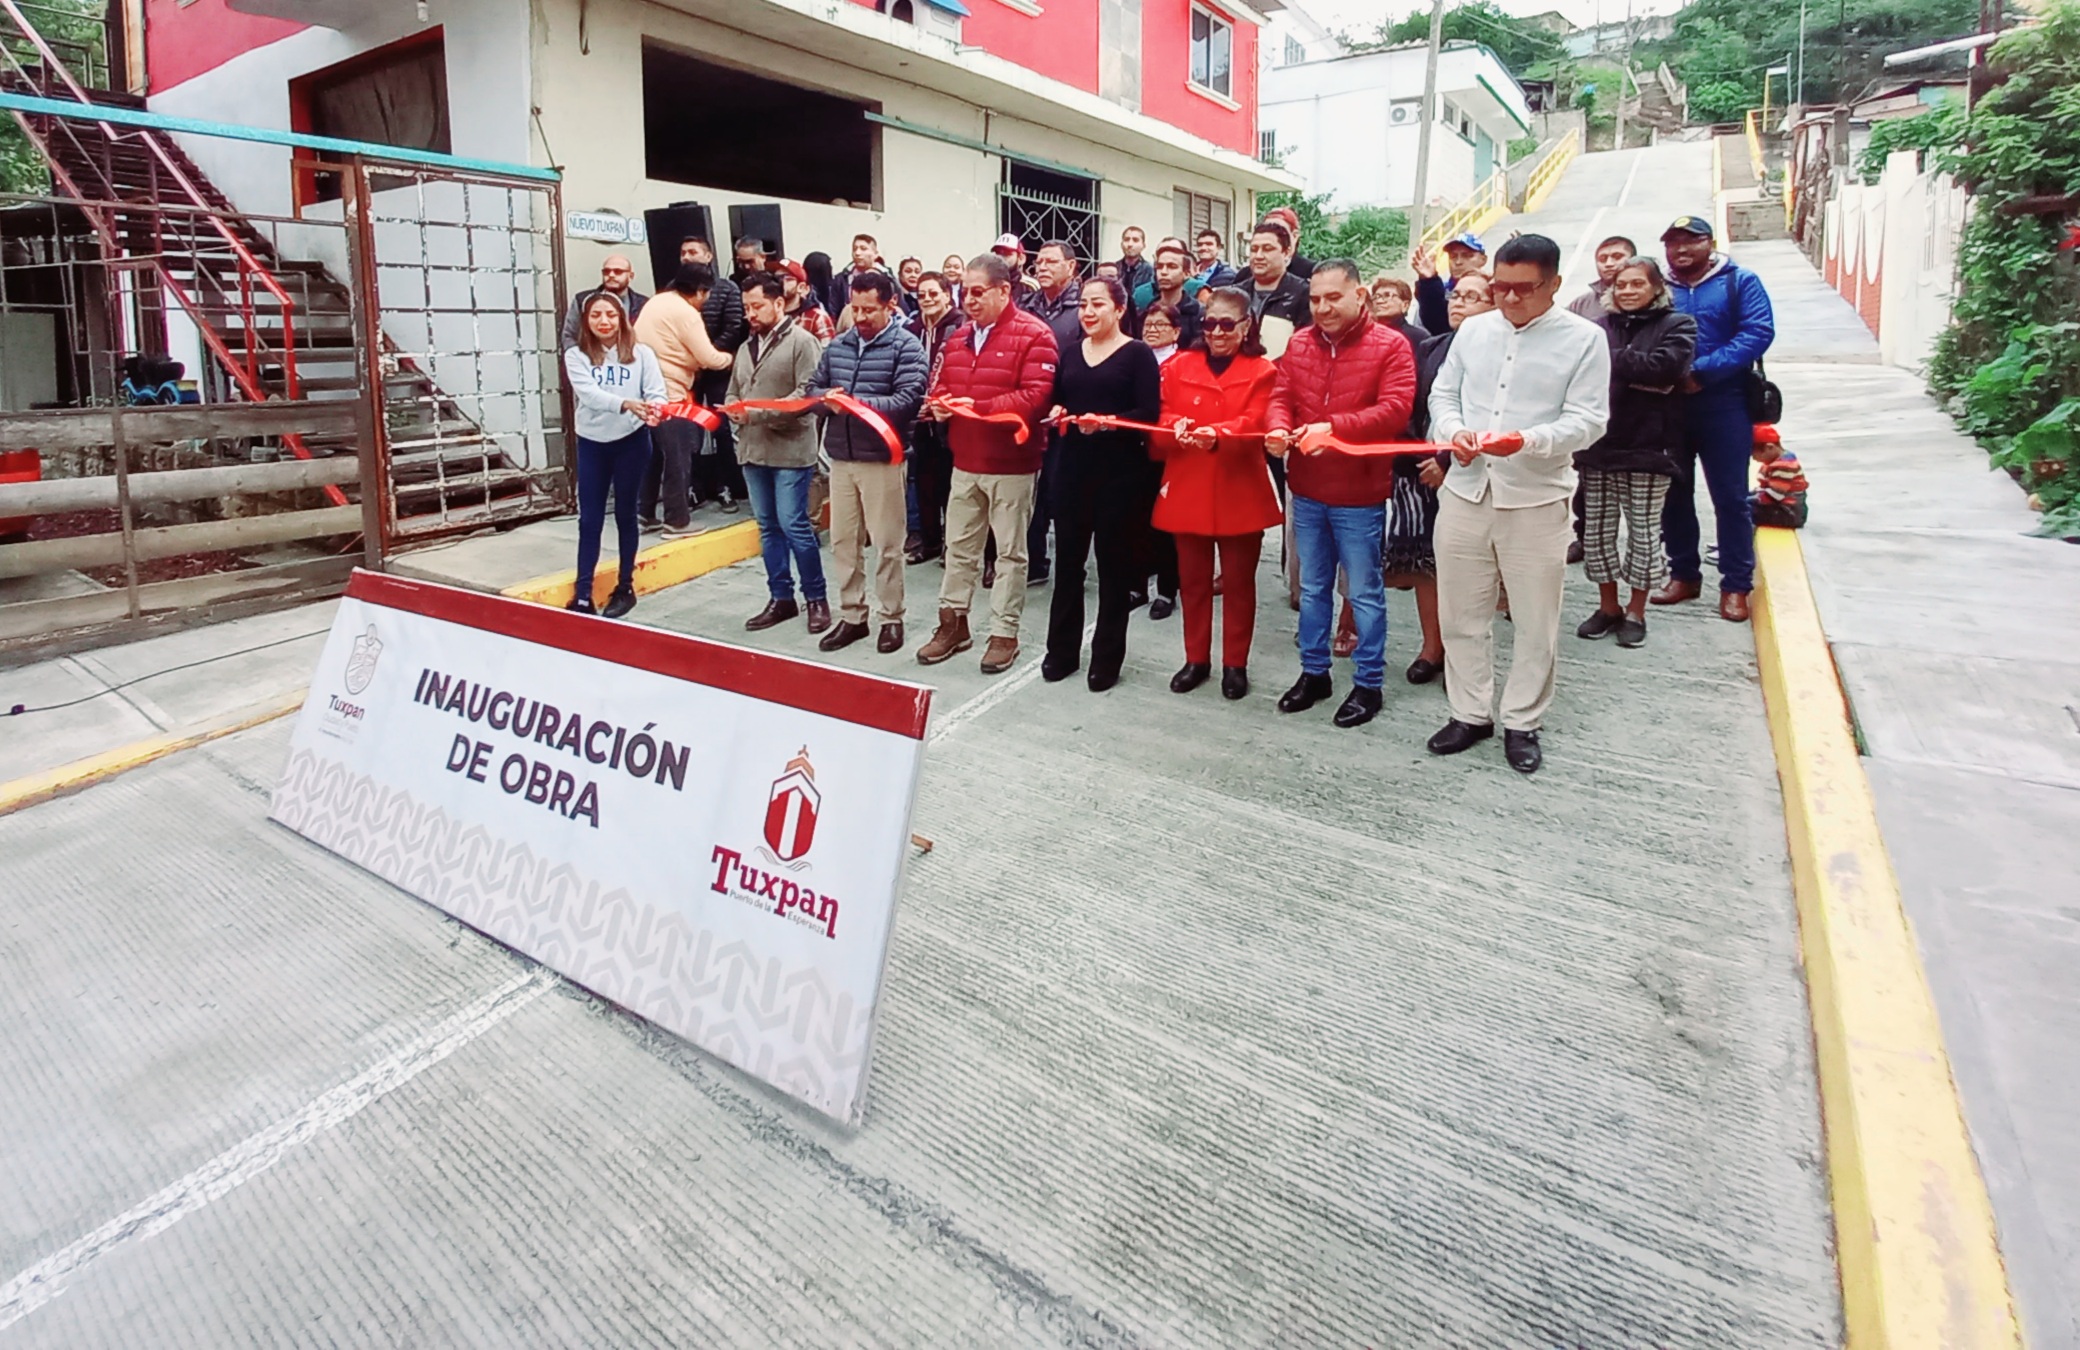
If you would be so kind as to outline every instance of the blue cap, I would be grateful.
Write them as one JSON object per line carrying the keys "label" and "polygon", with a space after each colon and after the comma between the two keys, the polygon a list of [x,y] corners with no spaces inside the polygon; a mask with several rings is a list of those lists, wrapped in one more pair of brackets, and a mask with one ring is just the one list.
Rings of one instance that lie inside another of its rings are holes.
{"label": "blue cap", "polygon": [[1469,232],[1446,241],[1444,246],[1460,245],[1485,256],[1487,251],[1483,242],[1476,234]]}
{"label": "blue cap", "polygon": [[1698,215],[1687,215],[1676,218],[1663,233],[1662,238],[1666,239],[1670,234],[1682,233],[1709,238],[1714,235],[1714,228],[1710,221]]}

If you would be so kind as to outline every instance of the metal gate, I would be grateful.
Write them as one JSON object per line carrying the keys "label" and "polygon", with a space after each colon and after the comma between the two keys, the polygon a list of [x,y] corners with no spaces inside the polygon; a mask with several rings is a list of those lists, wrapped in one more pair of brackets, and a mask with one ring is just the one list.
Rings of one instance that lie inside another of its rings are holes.
{"label": "metal gate", "polygon": [[1077,258],[1088,263],[1099,259],[1103,244],[1094,182],[1086,199],[1048,192],[1013,182],[1007,164],[1007,180],[998,187],[1000,231],[1017,235],[1024,243],[1029,256],[1049,242],[1066,242],[1075,249]]}

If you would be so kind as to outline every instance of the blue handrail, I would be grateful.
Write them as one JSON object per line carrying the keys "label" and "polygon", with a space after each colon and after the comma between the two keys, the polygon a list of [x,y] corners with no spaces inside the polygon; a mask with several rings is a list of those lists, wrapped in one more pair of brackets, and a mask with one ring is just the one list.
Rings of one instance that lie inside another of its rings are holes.
{"label": "blue handrail", "polygon": [[134,109],[0,92],[0,109],[129,126],[368,157],[392,163],[418,165],[548,182],[560,181],[560,170],[518,165],[374,143],[171,116]]}

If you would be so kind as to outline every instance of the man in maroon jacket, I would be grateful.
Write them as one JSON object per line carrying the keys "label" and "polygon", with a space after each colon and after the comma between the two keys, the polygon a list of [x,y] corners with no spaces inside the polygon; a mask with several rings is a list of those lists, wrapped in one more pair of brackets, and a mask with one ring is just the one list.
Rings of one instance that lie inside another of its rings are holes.
{"label": "man in maroon jacket", "polygon": [[1355,727],[1371,720],[1381,708],[1387,626],[1382,560],[1385,505],[1392,488],[1392,457],[1306,449],[1302,439],[1312,432],[1359,445],[1396,441],[1406,428],[1418,383],[1413,353],[1402,335],[1372,321],[1358,266],[1348,259],[1327,259],[1317,263],[1309,283],[1312,327],[1296,332],[1280,361],[1271,404],[1267,450],[1285,456],[1295,551],[1300,563],[1300,638],[1302,675],[1277,704],[1282,712],[1300,712],[1332,695],[1330,640],[1338,566],[1345,572],[1358,631],[1352,691],[1333,716],[1338,727]]}
{"label": "man in maroon jacket", "polygon": [[[993,532],[999,552],[992,602],[991,634],[980,664],[984,674],[1001,673],[1017,658],[1019,624],[1027,588],[1027,536],[1046,439],[1033,424],[1051,400],[1059,349],[1047,323],[1013,304],[1016,271],[1003,257],[988,252],[969,261],[961,303],[969,321],[946,340],[924,413],[946,424],[954,467],[946,513],[946,573],[941,592],[938,629],[917,653],[921,664],[937,664],[972,646],[967,615],[981,567],[986,537]],[[1007,414],[1019,420],[995,423],[976,418]]]}

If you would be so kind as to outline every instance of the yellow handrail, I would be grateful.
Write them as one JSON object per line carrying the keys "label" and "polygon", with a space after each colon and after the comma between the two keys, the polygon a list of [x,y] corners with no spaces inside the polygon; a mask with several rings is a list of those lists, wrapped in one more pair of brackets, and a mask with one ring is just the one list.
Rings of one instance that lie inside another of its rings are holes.
{"label": "yellow handrail", "polygon": [[1765,161],[1759,124],[1761,109],[1749,109],[1744,119],[1744,131],[1753,170],[1758,186],[1766,178]]}
{"label": "yellow handrail", "polygon": [[1580,130],[1572,130],[1544,156],[1531,172],[1527,180],[1522,210],[1527,213],[1538,210],[1567,167],[1580,151]]}
{"label": "yellow handrail", "polygon": [[1468,232],[1479,233],[1509,213],[1507,169],[1495,172],[1468,196],[1426,229],[1418,240],[1418,247],[1425,249],[1434,248],[1445,240]]}

